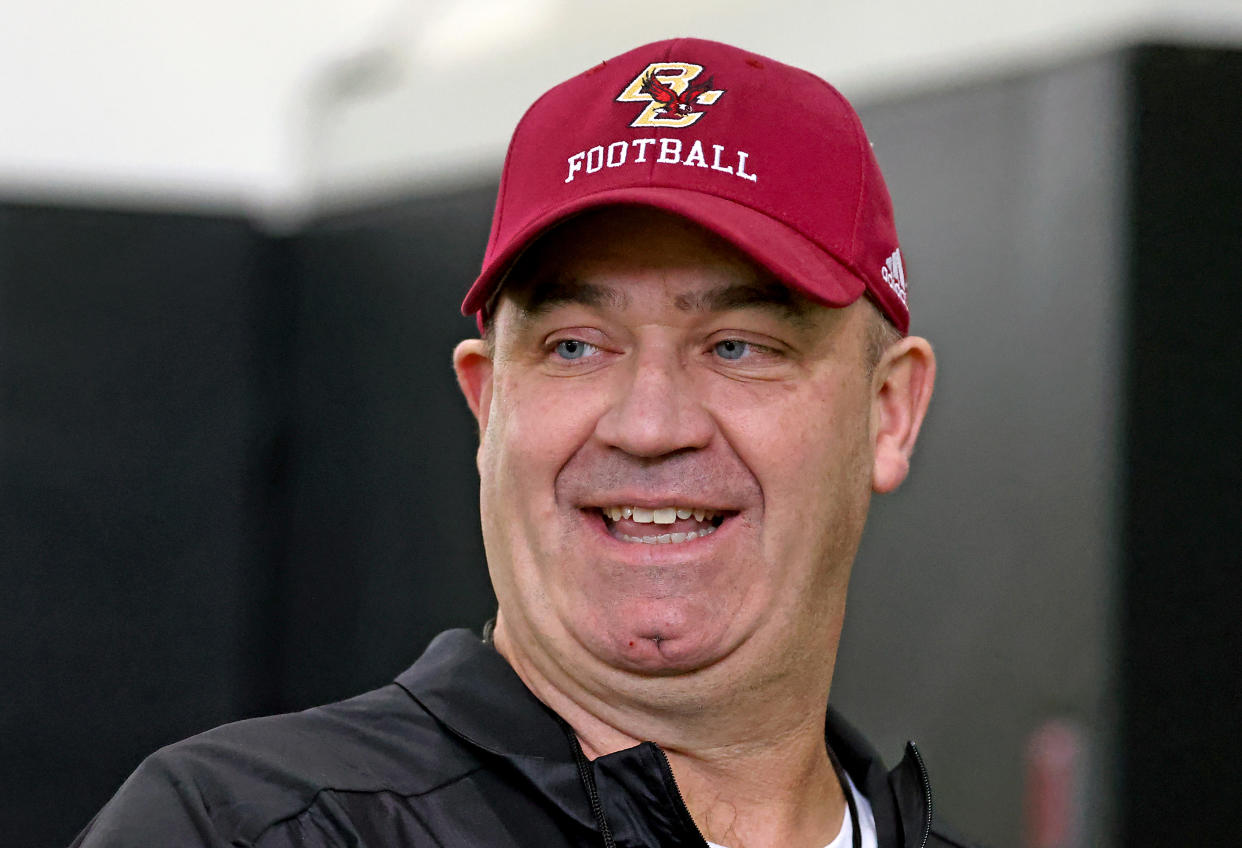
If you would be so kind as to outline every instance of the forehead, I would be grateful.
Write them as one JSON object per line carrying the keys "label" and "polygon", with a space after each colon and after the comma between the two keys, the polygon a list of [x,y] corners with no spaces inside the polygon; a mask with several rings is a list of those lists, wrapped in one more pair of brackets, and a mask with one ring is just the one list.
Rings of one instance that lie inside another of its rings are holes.
{"label": "forehead", "polygon": [[[767,311],[801,325],[812,324],[815,313],[827,310],[784,284],[724,240],[689,221],[661,211],[639,207],[612,207],[576,216],[540,238],[513,267],[500,294],[504,300],[513,304],[522,317],[533,320],[565,303],[622,311],[631,308],[639,298],[648,306],[653,295],[668,302],[662,304],[686,314],[752,308]],[[634,281],[645,281],[639,289]]]}

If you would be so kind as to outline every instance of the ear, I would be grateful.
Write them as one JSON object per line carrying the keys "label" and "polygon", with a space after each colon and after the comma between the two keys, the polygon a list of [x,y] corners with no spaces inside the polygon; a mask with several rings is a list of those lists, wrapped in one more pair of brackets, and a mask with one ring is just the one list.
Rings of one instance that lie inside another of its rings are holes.
{"label": "ear", "polygon": [[909,469],[909,461],[932,394],[936,367],[934,353],[929,342],[921,337],[908,337],[888,347],[876,367],[873,378],[871,433],[873,448],[873,490],[879,493],[892,492],[904,481]]}
{"label": "ear", "polygon": [[458,382],[468,405],[475,417],[481,434],[486,428],[491,405],[492,389],[493,362],[487,343],[481,339],[468,339],[460,342],[454,349],[453,358],[454,367]]}

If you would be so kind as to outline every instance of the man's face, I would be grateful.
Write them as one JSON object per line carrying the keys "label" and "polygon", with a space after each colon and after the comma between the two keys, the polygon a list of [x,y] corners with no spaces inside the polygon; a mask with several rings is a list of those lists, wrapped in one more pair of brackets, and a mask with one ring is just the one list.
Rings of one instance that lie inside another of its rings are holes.
{"label": "man's face", "polygon": [[499,628],[509,646],[550,673],[673,676],[728,666],[730,679],[780,674],[812,652],[831,669],[850,567],[863,527],[872,483],[874,381],[866,359],[868,326],[875,312],[863,302],[838,310],[815,304],[777,283],[729,245],[682,219],[635,207],[581,215],[542,239],[526,256],[497,304],[490,355],[480,342],[464,343],[456,355],[459,375],[479,419],[482,520],[487,556],[500,606]]}

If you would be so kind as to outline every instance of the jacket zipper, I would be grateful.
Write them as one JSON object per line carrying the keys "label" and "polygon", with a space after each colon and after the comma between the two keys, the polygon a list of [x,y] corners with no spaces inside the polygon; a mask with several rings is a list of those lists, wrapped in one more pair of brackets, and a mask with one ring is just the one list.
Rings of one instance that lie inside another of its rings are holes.
{"label": "jacket zipper", "polygon": [[932,821],[932,797],[929,778],[922,756],[914,742],[908,742],[917,764],[924,793],[926,813],[924,820],[922,837],[918,848],[926,848],[930,833]]}
{"label": "jacket zipper", "polygon": [[653,747],[658,752],[668,784],[672,787],[675,799],[680,806],[693,832],[698,838],[702,846],[707,846],[707,841],[690,814],[687,806],[674,776],[666,753],[657,745],[653,743]]}
{"label": "jacket zipper", "polygon": [[591,764],[585,755],[575,733],[569,725],[557,717],[571,745],[580,781],[587,792],[589,803],[603,842],[604,848],[615,848],[615,842],[604,812]]}

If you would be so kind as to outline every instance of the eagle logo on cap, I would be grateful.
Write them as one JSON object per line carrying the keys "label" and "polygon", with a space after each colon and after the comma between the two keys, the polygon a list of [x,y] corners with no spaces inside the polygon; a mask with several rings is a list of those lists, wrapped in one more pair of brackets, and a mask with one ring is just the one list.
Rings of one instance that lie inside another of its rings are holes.
{"label": "eagle logo on cap", "polygon": [[680,94],[653,74],[649,72],[643,79],[640,90],[664,108],[656,114],[657,118],[674,118],[696,113],[695,107],[698,96],[712,89],[714,79],[710,78],[704,82],[691,84]]}
{"label": "eagle logo on cap", "polygon": [[691,125],[703,116],[704,112],[698,107],[712,105],[726,92],[722,89],[714,89],[714,77],[709,77],[705,81],[693,82],[704,74],[702,65],[686,63],[669,62],[649,64],[638,76],[634,78],[617,98],[616,102],[646,102],[646,106],[630,127],[683,127]]}

